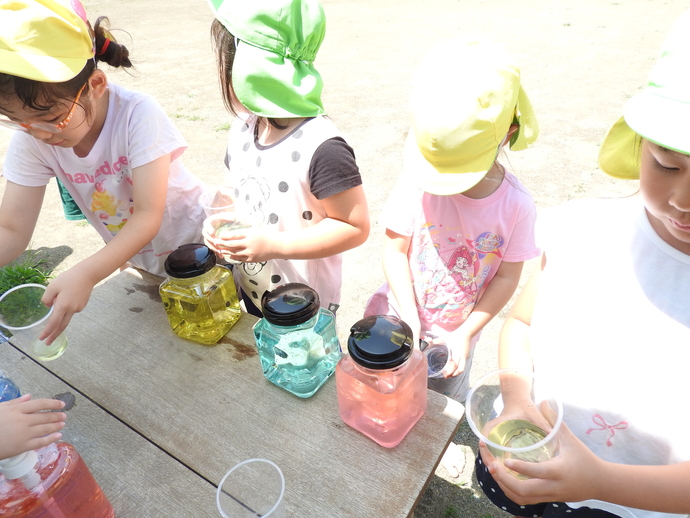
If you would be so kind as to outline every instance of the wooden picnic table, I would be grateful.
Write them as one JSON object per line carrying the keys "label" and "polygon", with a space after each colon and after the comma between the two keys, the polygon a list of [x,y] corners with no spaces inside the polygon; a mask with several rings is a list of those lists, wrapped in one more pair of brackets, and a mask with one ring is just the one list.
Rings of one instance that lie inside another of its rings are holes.
{"label": "wooden picnic table", "polygon": [[80,452],[114,506],[117,518],[167,517],[196,518],[220,516],[215,507],[215,488],[227,470],[242,460],[257,457],[270,459],[282,468],[286,481],[285,508],[290,518],[409,517],[434,472],[446,446],[457,431],[463,415],[462,404],[429,390],[427,411],[399,446],[387,450],[343,423],[338,412],[334,378],[329,380],[313,397],[303,400],[267,382],[262,373],[251,329],[257,318],[246,313],[216,346],[208,347],[176,337],[170,327],[157,290],[162,279],[130,268],[97,285],[85,310],[74,316],[66,332],[69,344],[63,356],[42,364],[9,347],[0,347],[0,369],[6,370],[25,391],[44,398],[63,392],[73,392],[78,402],[69,413],[64,435]]}

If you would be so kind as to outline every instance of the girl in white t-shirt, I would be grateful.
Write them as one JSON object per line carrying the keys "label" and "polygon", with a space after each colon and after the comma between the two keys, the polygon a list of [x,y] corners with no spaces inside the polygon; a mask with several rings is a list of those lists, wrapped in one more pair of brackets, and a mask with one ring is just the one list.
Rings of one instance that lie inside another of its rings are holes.
{"label": "girl in white t-shirt", "polygon": [[[519,517],[572,518],[616,517],[653,518],[686,517],[690,512],[690,456],[687,373],[690,362],[690,125],[690,10],[684,14],[671,33],[645,88],[626,103],[623,117],[611,128],[600,150],[599,163],[603,171],[618,178],[639,179],[640,197],[611,200],[577,200],[542,215],[550,231],[545,234],[542,266],[527,283],[506,320],[500,337],[499,367],[530,370],[562,398],[564,411],[559,454],[546,462],[496,461],[481,442],[476,474],[485,493],[499,507]],[[512,408],[529,398],[529,384],[505,394],[503,417],[520,418]],[[518,479],[506,467],[532,478]]]}
{"label": "girl in white t-shirt", "polygon": [[116,43],[102,24],[108,20],[100,17],[92,30],[79,0],[27,0],[21,3],[0,1],[0,124],[18,131],[13,135],[4,162],[3,175],[7,181],[0,209],[0,265],[5,265],[20,255],[28,245],[39,215],[47,183],[55,176],[60,180],[79,207],[107,243],[101,250],[56,277],[48,286],[42,302],[55,308],[42,336],[49,345],[64,329],[74,313],[83,310],[96,283],[127,263],[159,275],[164,274],[163,264],[168,254],[183,243],[200,241],[203,212],[197,201],[203,186],[184,167],[179,158],[187,146],[159,105],[151,98],[108,83],[105,73],[96,67],[97,60],[115,66],[131,67],[126,48]]}
{"label": "girl in white t-shirt", "polygon": [[318,0],[281,0],[266,2],[239,0],[209,0],[216,18],[212,26],[212,35],[216,48],[221,86],[226,106],[236,116],[230,129],[225,160],[235,191],[235,212],[255,227],[216,237],[211,228],[205,229],[205,237],[210,247],[239,263],[234,267],[247,311],[260,316],[260,304],[263,293],[283,284],[296,282],[308,285],[319,294],[321,306],[335,310],[340,302],[342,252],[364,243],[369,234],[369,215],[361,178],[353,151],[325,113],[321,100],[322,80],[313,63],[325,33],[325,14]]}

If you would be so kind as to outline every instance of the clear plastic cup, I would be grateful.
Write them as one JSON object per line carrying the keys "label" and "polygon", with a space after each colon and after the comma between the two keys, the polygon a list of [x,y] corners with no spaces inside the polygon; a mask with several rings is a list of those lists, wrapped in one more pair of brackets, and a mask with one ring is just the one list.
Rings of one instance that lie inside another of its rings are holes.
{"label": "clear plastic cup", "polygon": [[[251,228],[252,224],[247,222],[239,217],[235,212],[221,212],[208,216],[203,224],[204,231],[214,239],[220,239],[231,236],[235,231]],[[238,265],[239,261],[232,259],[231,254],[223,254],[224,260]]]}
{"label": "clear plastic cup", "polygon": [[4,293],[0,298],[0,325],[13,334],[9,341],[37,359],[46,361],[55,359],[61,355],[67,346],[67,339],[63,332],[49,345],[39,339],[53,311],[52,307],[45,306],[41,301],[45,291],[46,287],[39,284],[24,284],[13,288]]}
{"label": "clear plastic cup", "polygon": [[430,344],[425,348],[423,352],[427,359],[428,367],[428,378],[437,379],[443,378],[442,372],[450,358],[450,352],[448,346],[444,343],[440,343],[436,344]]}
{"label": "clear plastic cup", "polygon": [[199,204],[204,210],[207,217],[216,214],[224,212],[232,212],[234,209],[234,188],[229,186],[221,186],[219,187],[212,187],[205,190],[199,198]]}
{"label": "clear plastic cup", "polygon": [[286,518],[284,501],[285,481],[283,474],[279,467],[270,460],[255,458],[241,462],[228,471],[219,483],[216,494],[217,507],[222,517],[227,518],[254,518],[258,517],[273,518]]}
{"label": "clear plastic cup", "polygon": [[[485,443],[494,457],[501,461],[510,458],[532,462],[540,462],[545,461],[557,455],[559,446],[558,434],[563,418],[563,410],[561,402],[547,387],[540,386],[538,378],[532,372],[515,369],[503,369],[491,373],[480,379],[471,389],[465,404],[468,423],[477,437]],[[527,478],[523,475],[513,472],[519,478]]]}

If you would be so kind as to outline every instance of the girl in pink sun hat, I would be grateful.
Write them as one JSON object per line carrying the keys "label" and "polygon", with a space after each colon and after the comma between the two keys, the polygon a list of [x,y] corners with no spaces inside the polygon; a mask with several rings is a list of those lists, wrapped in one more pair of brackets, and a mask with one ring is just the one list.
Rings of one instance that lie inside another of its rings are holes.
{"label": "girl in pink sun hat", "polygon": [[106,243],[102,249],[56,277],[48,286],[42,302],[55,308],[42,337],[49,345],[65,329],[74,313],[83,309],[97,283],[127,263],[155,274],[165,275],[163,265],[168,253],[185,243],[200,241],[203,211],[197,202],[203,186],[182,164],[180,157],[186,148],[186,143],[156,101],[149,96],[131,91],[109,82],[105,73],[96,66],[99,61],[115,67],[131,67],[128,50],[116,42],[107,29],[107,19],[99,18],[92,29],[79,0],[0,0],[0,124],[15,130],[4,161],[3,176],[7,182],[0,210],[0,265],[5,265],[20,255],[28,245],[40,212],[46,187],[52,177],[58,179]]}
{"label": "girl in pink sun hat", "polygon": [[[685,408],[690,345],[690,126],[690,10],[679,19],[668,38],[643,90],[626,102],[621,119],[612,126],[601,147],[599,158],[600,169],[614,177],[638,180],[640,195],[631,198],[573,201],[541,215],[545,225],[542,264],[524,288],[504,324],[499,345],[499,367],[533,370],[541,382],[559,393],[564,408],[558,456],[535,464],[508,458],[502,465],[481,442],[476,474],[485,493],[497,506],[519,517],[572,518],[657,518],[686,517],[690,512],[690,450],[687,429],[690,419]],[[506,408],[526,396],[526,388],[503,395]],[[524,475],[521,480],[505,468]]]}

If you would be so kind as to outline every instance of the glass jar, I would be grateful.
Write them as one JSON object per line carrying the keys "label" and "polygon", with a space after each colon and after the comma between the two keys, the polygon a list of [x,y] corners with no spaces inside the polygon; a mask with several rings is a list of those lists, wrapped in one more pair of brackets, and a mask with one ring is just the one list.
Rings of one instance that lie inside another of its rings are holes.
{"label": "glass jar", "polygon": [[159,291],[172,329],[179,336],[206,345],[215,345],[239,319],[241,312],[237,293],[231,271],[227,268],[216,265],[216,256],[209,248],[202,244],[187,244],[181,246],[170,254],[163,265],[169,276],[160,286]]}
{"label": "glass jar", "polygon": [[254,325],[253,330],[264,375],[269,381],[299,397],[307,398],[313,395],[326,381],[332,375],[341,356],[341,350],[336,331],[334,314],[328,310],[320,307],[319,297],[315,290],[303,284],[297,283],[290,283],[263,294],[261,302],[263,317]]}
{"label": "glass jar", "polygon": [[413,347],[413,334],[407,324],[394,316],[370,316],[359,321],[353,325],[348,341],[348,352],[341,360],[336,369],[336,385],[339,411],[344,422],[372,439],[382,446],[391,448],[399,444],[425,412],[427,404],[427,360],[418,347]]}

